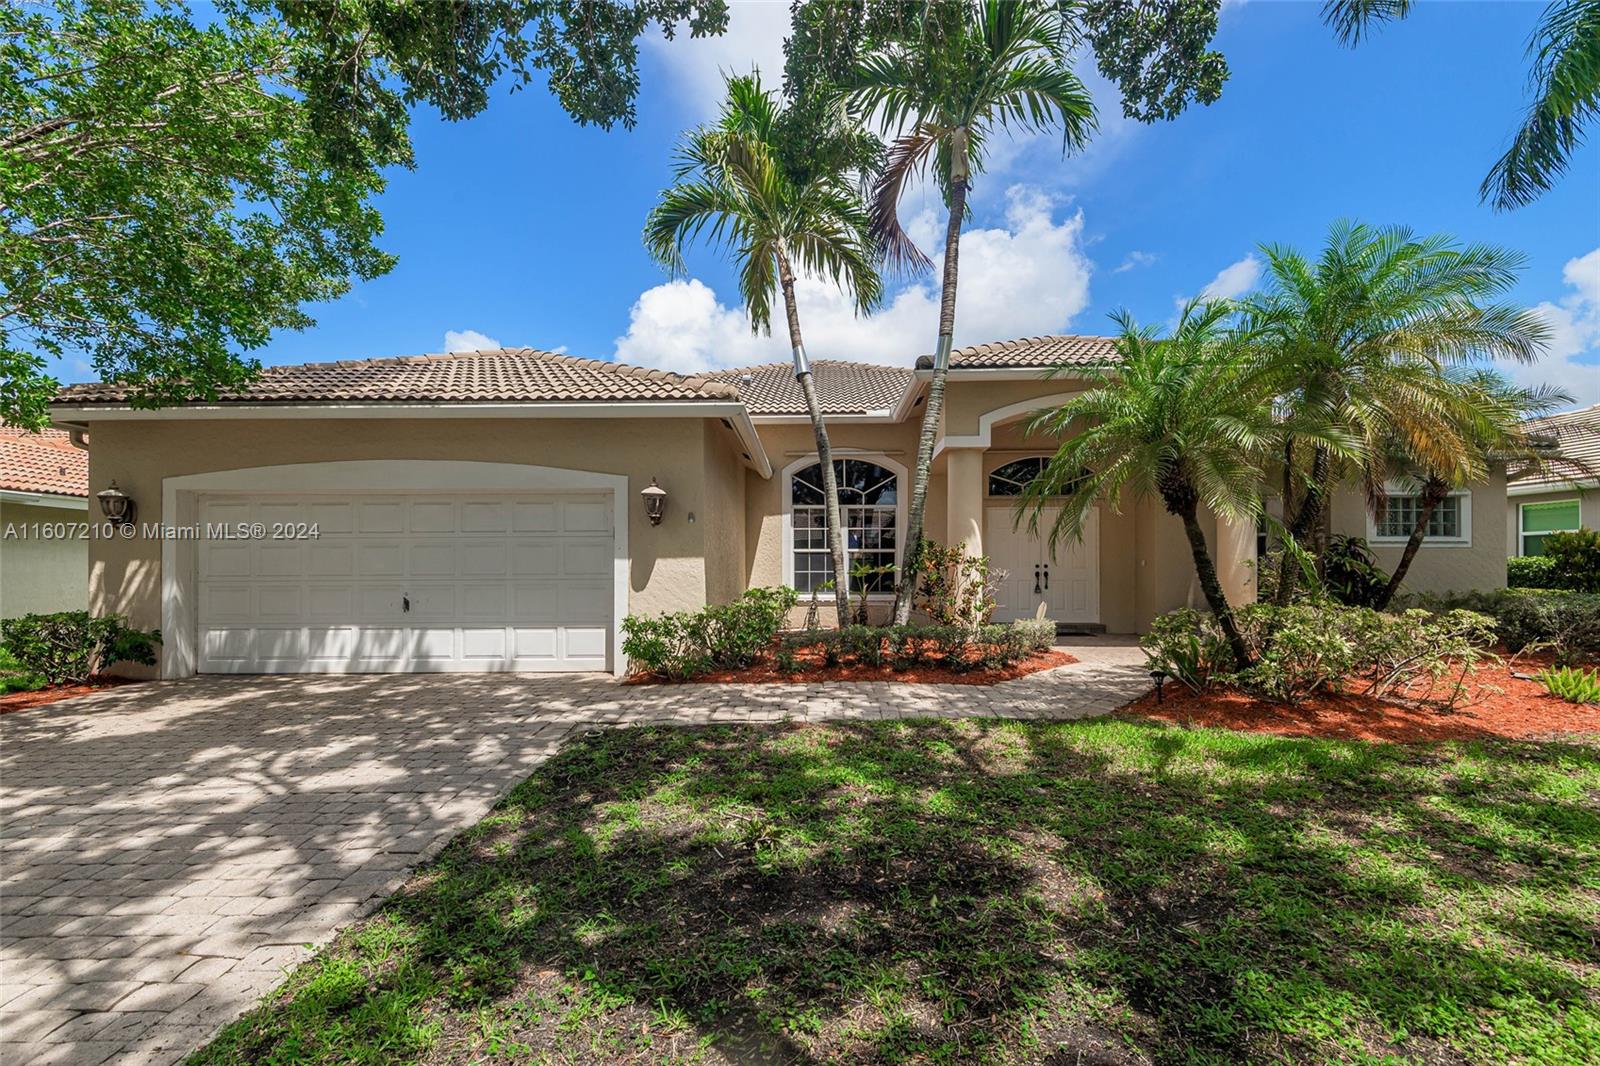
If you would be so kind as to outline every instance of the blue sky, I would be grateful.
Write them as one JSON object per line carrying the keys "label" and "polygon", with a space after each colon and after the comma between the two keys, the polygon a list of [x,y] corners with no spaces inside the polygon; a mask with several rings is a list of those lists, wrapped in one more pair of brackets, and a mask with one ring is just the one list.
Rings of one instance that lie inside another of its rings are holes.
{"label": "blue sky", "polygon": [[[1087,69],[1102,115],[1102,134],[1083,155],[1063,159],[1054,139],[1000,145],[991,169],[977,179],[974,221],[965,240],[958,343],[1052,332],[1106,332],[1108,312],[1124,306],[1146,321],[1168,321],[1179,298],[1206,289],[1233,294],[1252,281],[1257,242],[1283,242],[1314,251],[1332,219],[1348,217],[1504,244],[1527,253],[1528,265],[1515,298],[1550,315],[1558,341],[1546,365],[1516,376],[1563,384],[1586,402],[1600,401],[1600,285],[1600,146],[1588,144],[1557,191],[1516,212],[1497,214],[1477,202],[1477,186],[1513,128],[1525,101],[1525,42],[1542,6],[1535,3],[1426,3],[1355,51],[1338,47],[1318,19],[1319,4],[1229,3],[1217,41],[1233,70],[1220,102],[1151,127],[1123,121],[1114,91]],[[668,179],[672,146],[680,130],[714,110],[719,68],[745,70],[755,61],[778,82],[788,5],[735,3],[732,30],[723,40],[647,46],[637,129],[606,132],[573,125],[543,90],[503,94],[477,119],[452,125],[423,110],[415,116],[416,170],[395,173],[380,203],[388,225],[383,245],[400,256],[395,272],[315,311],[317,327],[276,337],[259,355],[269,364],[445,350],[448,332],[684,370],[785,358],[785,342],[752,338],[736,306],[730,268],[710,250],[691,256],[691,278],[670,282],[642,251],[638,235],[654,196]],[[931,279],[897,286],[884,312],[862,323],[820,283],[803,288],[801,312],[813,355],[904,363],[930,347],[935,326]],[[916,190],[904,207],[930,253],[939,214],[936,196]]]}

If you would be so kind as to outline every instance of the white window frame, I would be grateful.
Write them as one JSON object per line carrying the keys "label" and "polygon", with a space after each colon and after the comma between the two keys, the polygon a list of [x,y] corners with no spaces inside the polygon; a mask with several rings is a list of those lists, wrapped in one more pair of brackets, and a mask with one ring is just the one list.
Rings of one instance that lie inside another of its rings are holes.
{"label": "white window frame", "polygon": [[[1469,488],[1451,490],[1445,498],[1459,499],[1461,537],[1452,538],[1424,536],[1420,547],[1427,548],[1470,548],[1472,544],[1472,492]],[[1388,536],[1379,534],[1377,525],[1369,510],[1367,514],[1367,537],[1369,544],[1380,546],[1400,546],[1407,543],[1408,535]],[[1417,496],[1421,494],[1421,486],[1402,483],[1391,483],[1385,487],[1389,497]]]}
{"label": "white window frame", "polygon": [[1517,544],[1519,557],[1525,555],[1525,539],[1528,534],[1525,530],[1523,520],[1524,508],[1531,506],[1566,503],[1570,502],[1577,504],[1579,525],[1574,530],[1551,530],[1535,532],[1535,536],[1547,536],[1555,532],[1575,532],[1583,527],[1583,518],[1582,495],[1574,497],[1521,502],[1517,503]]}
{"label": "white window frame", "polygon": [[[815,452],[792,461],[783,468],[779,485],[782,508],[782,576],[784,585],[795,588],[794,550],[795,546],[793,514],[794,510],[792,480],[795,473],[821,461]],[[895,512],[896,518],[895,564],[897,568],[903,565],[909,479],[907,467],[882,453],[836,448],[832,454],[834,460],[856,459],[871,462],[893,472],[897,479]],[[832,601],[833,592],[800,593],[801,600]],[[867,593],[867,602],[888,602],[894,599],[893,593]],[[846,544],[846,567],[850,567],[849,548]],[[852,593],[852,600],[858,598]]]}

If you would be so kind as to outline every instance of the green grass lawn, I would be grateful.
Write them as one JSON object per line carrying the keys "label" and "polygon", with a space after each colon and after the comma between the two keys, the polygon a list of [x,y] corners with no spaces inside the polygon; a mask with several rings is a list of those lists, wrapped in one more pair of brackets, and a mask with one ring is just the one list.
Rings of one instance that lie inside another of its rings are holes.
{"label": "green grass lawn", "polygon": [[199,1063],[738,1062],[1495,1062],[1600,1062],[1600,746],[1584,743],[1471,743],[1408,747],[1282,738],[1104,720],[1062,724],[958,722],[613,731],[568,746],[368,920],[291,975],[279,993],[195,1056]]}

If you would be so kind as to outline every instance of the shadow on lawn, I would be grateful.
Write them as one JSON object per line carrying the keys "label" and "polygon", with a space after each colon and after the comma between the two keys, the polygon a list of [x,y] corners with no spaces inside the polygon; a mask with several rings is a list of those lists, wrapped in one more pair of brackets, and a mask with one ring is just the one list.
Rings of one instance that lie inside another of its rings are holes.
{"label": "shadow on lawn", "polygon": [[[973,1060],[1069,1063],[1332,1058],[1344,1050],[1447,1061],[1570,1050],[1595,1037],[1596,750],[1582,746],[1475,745],[1458,748],[1398,748],[1197,732],[1129,722],[1033,726],[968,721],[815,728],[632,729],[584,739],[550,761],[371,919],[294,975],[279,998],[228,1029],[197,1061],[528,1061],[665,1061],[681,1057],[733,1062]],[[1550,773],[1588,781],[1567,795],[1551,795]]]}

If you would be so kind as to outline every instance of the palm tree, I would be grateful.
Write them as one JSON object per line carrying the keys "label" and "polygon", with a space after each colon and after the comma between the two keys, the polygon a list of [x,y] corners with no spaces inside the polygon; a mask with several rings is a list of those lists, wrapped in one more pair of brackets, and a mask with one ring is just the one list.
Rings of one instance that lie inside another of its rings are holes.
{"label": "palm tree", "polygon": [[[1061,504],[1049,535],[1050,545],[1081,537],[1088,515],[1100,504],[1119,509],[1126,494],[1155,498],[1184,525],[1200,587],[1241,669],[1254,661],[1222,586],[1198,516],[1201,504],[1221,519],[1251,519],[1261,512],[1260,489],[1270,461],[1285,433],[1295,431],[1273,411],[1277,383],[1271,363],[1258,357],[1251,332],[1227,328],[1234,309],[1225,302],[1188,303],[1170,339],[1159,339],[1152,328],[1140,328],[1125,312],[1117,314],[1119,362],[1112,368],[1086,370],[1091,385],[1062,405],[1035,418],[1029,429],[1062,438],[1044,471],[1025,488],[1020,506],[1035,528],[1046,505]],[[1316,441],[1343,455],[1337,439]]]}
{"label": "palm tree", "polygon": [[852,105],[896,135],[872,195],[872,236],[890,265],[902,267],[930,265],[900,225],[897,205],[909,179],[931,167],[948,206],[940,310],[933,373],[924,410],[905,533],[908,553],[897,580],[894,622],[908,621],[915,584],[915,556],[921,547],[927,486],[940,419],[954,331],[960,235],[973,173],[982,169],[987,139],[1001,129],[1032,133],[1061,128],[1066,150],[1085,144],[1096,123],[1089,93],[1069,65],[1068,27],[1057,4],[991,1],[930,8],[922,20],[921,39],[888,43],[859,62],[848,89]]}
{"label": "palm tree", "polygon": [[[1600,0],[1557,0],[1546,7],[1526,49],[1532,60],[1530,80],[1534,101],[1505,154],[1497,161],[1480,187],[1480,198],[1491,202],[1496,209],[1505,210],[1528,204],[1551,187],[1568,166],[1572,153],[1582,144],[1585,125],[1600,116]],[[1354,47],[1375,23],[1407,17],[1412,6],[1411,0],[1327,0],[1322,15],[1343,43]]]}
{"label": "palm tree", "polygon": [[[1359,440],[1361,456],[1378,455],[1390,440],[1410,440],[1425,465],[1448,470],[1452,461],[1450,438],[1435,431],[1453,389],[1445,368],[1481,359],[1508,358],[1530,362],[1542,352],[1549,328],[1537,314],[1513,305],[1489,302],[1511,288],[1524,257],[1489,245],[1460,246],[1447,236],[1415,237],[1409,229],[1337,222],[1316,262],[1287,247],[1267,246],[1268,288],[1245,303],[1253,327],[1270,347],[1283,388],[1279,405],[1301,423],[1322,422],[1328,433]],[[1323,444],[1298,453],[1290,442],[1283,453],[1285,530],[1301,546],[1320,525],[1337,474],[1335,454]],[[1279,574],[1277,602],[1287,603],[1294,592],[1298,567],[1286,551]],[[1362,476],[1369,488],[1377,482],[1369,468]]]}
{"label": "palm tree", "polygon": [[[1398,438],[1372,462],[1374,466],[1388,465],[1411,474],[1419,483],[1419,505],[1409,537],[1388,583],[1373,606],[1382,611],[1393,601],[1425,537],[1432,515],[1453,490],[1487,478],[1491,462],[1532,463],[1544,468],[1561,461],[1548,458],[1548,448],[1527,428],[1526,421],[1571,402],[1570,396],[1550,387],[1525,388],[1512,385],[1490,370],[1453,368],[1445,373],[1450,391],[1426,442]],[[1375,520],[1381,520],[1388,504],[1385,471],[1374,470],[1373,484],[1377,491],[1368,491]]]}
{"label": "palm tree", "polygon": [[755,331],[770,331],[774,291],[782,292],[796,378],[814,429],[823,489],[839,625],[849,618],[849,582],[836,473],[827,431],[803,341],[795,292],[796,269],[829,279],[854,298],[858,314],[870,311],[883,292],[869,241],[867,210],[842,171],[795,162],[781,142],[786,133],[780,107],[754,74],[727,80],[728,96],[718,121],[689,132],[681,142],[674,184],[664,191],[648,218],[643,239],[651,254],[675,273],[684,272],[683,248],[703,234],[711,243],[728,248],[740,265],[739,290]]}

